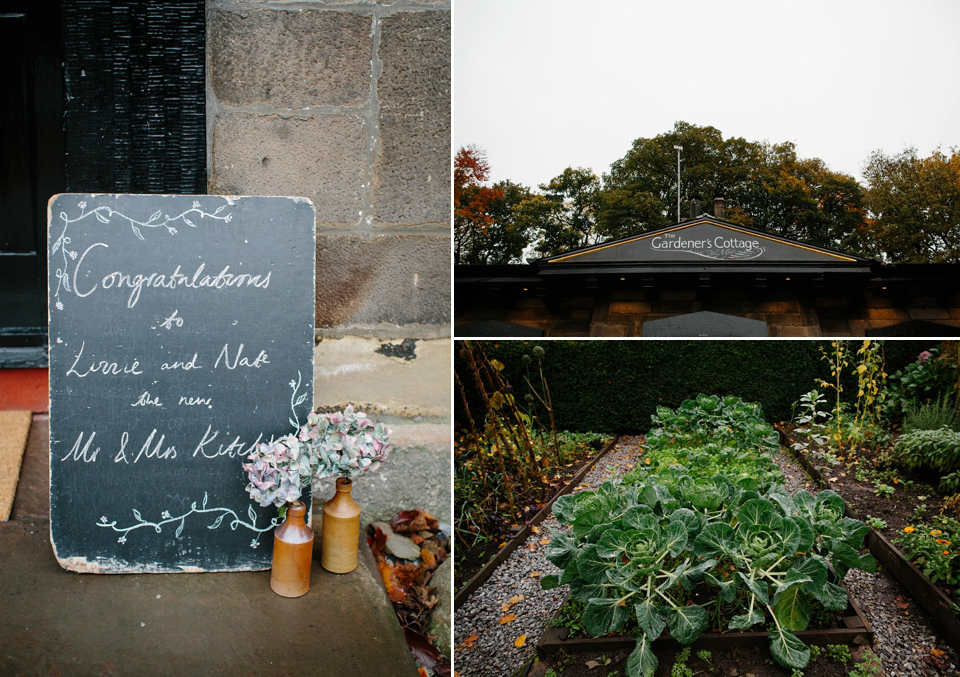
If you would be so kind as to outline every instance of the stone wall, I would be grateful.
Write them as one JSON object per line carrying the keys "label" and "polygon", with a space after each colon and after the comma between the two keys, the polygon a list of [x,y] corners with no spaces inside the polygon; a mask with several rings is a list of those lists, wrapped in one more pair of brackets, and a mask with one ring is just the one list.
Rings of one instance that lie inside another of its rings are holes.
{"label": "stone wall", "polygon": [[849,295],[775,292],[760,295],[753,291],[733,290],[702,291],[686,289],[655,291],[627,290],[567,296],[550,305],[535,297],[521,297],[496,305],[478,300],[466,311],[458,311],[457,325],[494,319],[543,330],[548,337],[618,337],[641,336],[645,322],[688,313],[707,311],[766,321],[771,337],[865,336],[866,332],[913,320],[923,320],[960,328],[960,295],[945,299],[928,296],[890,297],[868,290]]}
{"label": "stone wall", "polygon": [[[207,12],[208,132],[208,175],[211,194],[305,195],[315,203],[317,219],[317,249],[315,406],[335,410],[354,402],[395,429],[393,453],[379,473],[358,479],[354,494],[365,507],[364,522],[388,518],[398,510],[422,507],[450,523],[450,49],[451,1],[411,0],[209,0]],[[320,486],[320,498],[332,492]]]}

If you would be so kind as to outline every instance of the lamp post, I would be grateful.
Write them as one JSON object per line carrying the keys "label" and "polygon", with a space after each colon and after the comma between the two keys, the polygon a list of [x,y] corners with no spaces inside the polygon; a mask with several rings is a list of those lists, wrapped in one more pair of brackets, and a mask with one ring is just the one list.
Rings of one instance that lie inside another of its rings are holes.
{"label": "lamp post", "polygon": [[679,145],[674,145],[674,148],[677,152],[677,178],[678,182],[677,189],[677,222],[680,223],[680,154],[683,149],[683,147]]}

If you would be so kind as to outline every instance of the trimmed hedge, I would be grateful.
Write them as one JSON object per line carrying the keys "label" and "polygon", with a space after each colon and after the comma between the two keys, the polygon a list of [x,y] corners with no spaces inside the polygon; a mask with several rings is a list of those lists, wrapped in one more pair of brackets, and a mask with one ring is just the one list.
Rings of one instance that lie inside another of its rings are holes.
{"label": "trimmed hedge", "polygon": [[[816,379],[830,379],[829,366],[821,359],[820,346],[830,349],[829,341],[798,340],[794,341],[676,341],[642,340],[519,341],[481,342],[488,357],[504,363],[504,374],[520,400],[529,391],[523,378],[528,372],[531,381],[540,388],[535,358],[527,368],[522,358],[537,344],[544,348],[543,368],[553,398],[557,429],[614,434],[639,434],[648,431],[657,405],[673,408],[701,393],[737,396],[748,402],[759,402],[768,421],[789,420],[794,401],[816,386]],[[883,341],[888,374],[914,361],[919,353],[937,343],[913,341]],[[455,369],[468,390],[468,400],[475,421],[483,421],[482,406],[473,389],[473,378],[459,356],[462,341],[456,341]],[[467,426],[459,393],[455,393],[455,423]],[[844,391],[855,396],[855,377],[849,374]],[[851,341],[854,352],[861,341]]]}

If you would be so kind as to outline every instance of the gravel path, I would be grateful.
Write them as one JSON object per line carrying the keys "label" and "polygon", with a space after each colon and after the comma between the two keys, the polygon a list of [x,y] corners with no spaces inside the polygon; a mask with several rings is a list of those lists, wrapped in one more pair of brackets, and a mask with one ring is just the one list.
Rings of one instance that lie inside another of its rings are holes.
{"label": "gravel path", "polygon": [[[549,537],[548,527],[560,528],[551,515],[541,524],[539,533],[532,534],[456,612],[455,634],[455,668],[461,677],[508,677],[518,671],[534,654],[537,641],[568,594],[568,585],[548,591],[540,590],[539,577],[560,571],[544,558],[542,540]],[[927,614],[912,602],[906,613],[898,608],[898,596],[908,596],[896,580],[884,572],[869,574],[853,569],[844,581],[877,634],[874,649],[881,658],[887,677],[933,677],[943,674],[956,674],[957,656],[945,643],[939,641]],[[624,437],[588,474],[580,488],[596,487],[605,480],[621,475],[637,464],[640,437]],[[792,494],[803,488],[815,493],[816,488],[803,471],[784,454],[779,454],[778,461],[786,477],[785,485]],[[934,648],[944,651],[946,669],[939,670],[925,660]],[[501,624],[501,619],[515,614],[515,619]]]}

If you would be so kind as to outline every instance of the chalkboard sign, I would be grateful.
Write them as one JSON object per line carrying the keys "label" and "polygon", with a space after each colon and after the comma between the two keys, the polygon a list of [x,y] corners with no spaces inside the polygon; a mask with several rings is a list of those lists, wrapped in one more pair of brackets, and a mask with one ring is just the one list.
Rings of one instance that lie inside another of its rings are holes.
{"label": "chalkboard sign", "polygon": [[62,567],[74,571],[107,573],[251,570],[269,568],[276,508],[261,508],[249,499],[242,464],[256,443],[292,432],[312,408],[315,284],[314,206],[305,198],[259,197],[61,194],[50,199],[48,217],[50,348],[50,524],[53,549]]}

